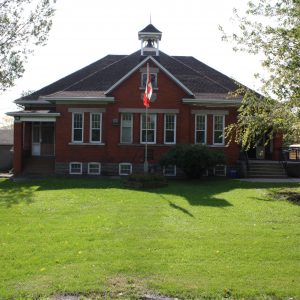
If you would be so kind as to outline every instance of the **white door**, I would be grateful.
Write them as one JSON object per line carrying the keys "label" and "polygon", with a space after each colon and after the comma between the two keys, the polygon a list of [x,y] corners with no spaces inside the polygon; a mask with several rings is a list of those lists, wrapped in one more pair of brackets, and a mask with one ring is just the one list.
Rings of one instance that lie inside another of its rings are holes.
{"label": "white door", "polygon": [[32,156],[40,156],[41,154],[41,128],[40,123],[33,123],[32,130]]}

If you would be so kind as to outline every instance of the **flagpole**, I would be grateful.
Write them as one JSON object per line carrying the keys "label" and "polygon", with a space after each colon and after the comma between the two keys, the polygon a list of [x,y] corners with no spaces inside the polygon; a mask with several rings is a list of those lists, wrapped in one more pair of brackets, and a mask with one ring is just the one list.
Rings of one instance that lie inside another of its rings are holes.
{"label": "flagpole", "polygon": [[[146,126],[146,137],[145,150],[145,154],[144,169],[144,173],[148,173],[148,106],[146,106],[145,120]],[[147,86],[149,78],[148,79],[149,73],[149,65],[147,62],[147,79],[146,86]]]}
{"label": "flagpole", "polygon": [[145,150],[145,154],[144,169],[144,173],[148,173],[148,107],[146,107],[145,122],[146,120],[146,137]]}

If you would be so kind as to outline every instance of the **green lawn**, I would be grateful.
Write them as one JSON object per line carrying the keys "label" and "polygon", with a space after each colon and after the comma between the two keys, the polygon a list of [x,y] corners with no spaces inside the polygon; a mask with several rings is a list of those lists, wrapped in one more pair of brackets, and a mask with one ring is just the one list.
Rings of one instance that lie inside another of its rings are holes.
{"label": "green lawn", "polygon": [[168,187],[154,190],[138,191],[123,188],[120,180],[78,179],[52,179],[19,183],[13,183],[7,180],[0,180],[0,299],[24,299],[55,294],[75,294],[133,298],[146,293],[162,294],[184,298],[215,298],[230,297],[237,298],[300,298],[300,207],[287,201],[273,200],[269,192],[289,188],[300,191],[300,184],[256,184],[231,180],[219,181],[171,182]]}

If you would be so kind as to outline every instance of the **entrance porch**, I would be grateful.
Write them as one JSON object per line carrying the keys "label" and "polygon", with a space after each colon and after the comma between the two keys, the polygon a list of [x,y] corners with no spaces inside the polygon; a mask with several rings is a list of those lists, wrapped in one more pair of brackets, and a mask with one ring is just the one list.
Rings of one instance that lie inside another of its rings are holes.
{"label": "entrance porch", "polygon": [[7,114],[14,117],[14,142],[13,163],[14,175],[19,175],[24,171],[25,163],[26,161],[26,170],[33,160],[29,158],[48,158],[48,162],[54,163],[55,159],[55,141],[56,119],[61,114],[48,111],[20,111]]}

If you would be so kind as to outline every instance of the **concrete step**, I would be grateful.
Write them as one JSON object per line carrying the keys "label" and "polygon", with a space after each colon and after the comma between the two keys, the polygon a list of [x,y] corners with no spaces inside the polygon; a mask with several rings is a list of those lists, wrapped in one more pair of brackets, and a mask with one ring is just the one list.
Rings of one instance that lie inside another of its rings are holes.
{"label": "concrete step", "polygon": [[250,161],[249,164],[248,177],[251,178],[287,178],[286,171],[280,163],[272,161],[273,162],[259,161]]}

